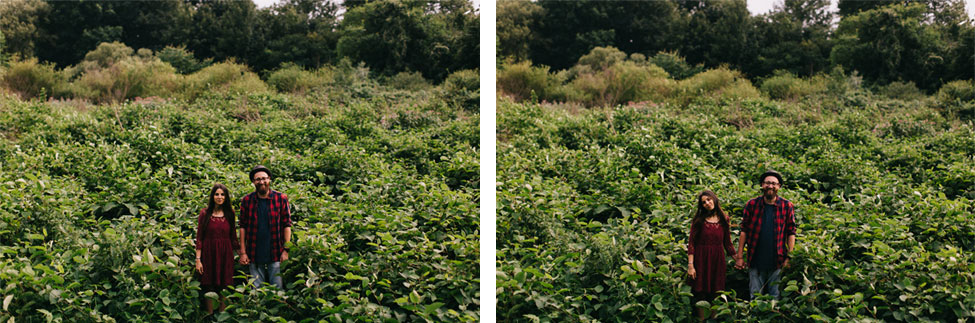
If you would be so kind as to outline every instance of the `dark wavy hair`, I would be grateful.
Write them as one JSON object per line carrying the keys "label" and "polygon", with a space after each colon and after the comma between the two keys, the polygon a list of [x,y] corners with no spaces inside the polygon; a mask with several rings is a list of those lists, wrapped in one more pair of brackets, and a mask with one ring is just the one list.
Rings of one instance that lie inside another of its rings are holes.
{"label": "dark wavy hair", "polygon": [[208,204],[201,225],[201,235],[205,235],[207,231],[207,227],[211,219],[214,210],[218,207],[215,202],[214,197],[217,189],[223,190],[225,197],[224,203],[219,206],[228,222],[230,226],[232,241],[237,241],[237,236],[235,223],[236,217],[232,206],[231,205],[231,195],[229,189],[224,185],[216,182],[209,192]]}
{"label": "dark wavy hair", "polygon": [[[721,225],[725,234],[730,236],[730,229],[729,216],[723,210],[720,205],[720,201],[717,197],[715,193],[709,190],[705,190],[698,194],[696,199],[697,209],[696,213],[692,221],[691,227],[693,232],[701,232],[701,228],[707,217],[717,214]],[[701,197],[706,196],[710,197],[714,204],[714,208],[710,211],[706,209],[701,201]],[[694,243],[697,243],[700,237],[699,233],[694,239]]]}

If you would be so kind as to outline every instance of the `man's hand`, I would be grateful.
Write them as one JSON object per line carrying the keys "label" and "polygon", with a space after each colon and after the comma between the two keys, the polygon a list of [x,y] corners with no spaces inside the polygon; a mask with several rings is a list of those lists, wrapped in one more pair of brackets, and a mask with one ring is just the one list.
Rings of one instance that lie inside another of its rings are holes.
{"label": "man's hand", "polygon": [[281,261],[285,261],[288,260],[289,256],[287,249],[286,251],[285,249],[282,253],[281,257]]}
{"label": "man's hand", "polygon": [[737,257],[739,258],[736,258],[735,268],[738,269],[743,269],[746,267],[745,264],[744,259],[741,257]]}
{"label": "man's hand", "polygon": [[241,253],[240,260],[240,264],[243,265],[247,265],[251,262],[250,261],[246,253]]}
{"label": "man's hand", "polygon": [[790,259],[788,258],[787,257],[784,261],[782,268],[785,269],[790,267]]}

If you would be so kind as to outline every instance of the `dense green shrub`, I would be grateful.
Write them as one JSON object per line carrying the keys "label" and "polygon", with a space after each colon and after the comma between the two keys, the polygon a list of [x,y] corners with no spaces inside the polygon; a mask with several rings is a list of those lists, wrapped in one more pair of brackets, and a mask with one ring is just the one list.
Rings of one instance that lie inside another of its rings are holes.
{"label": "dense green shrub", "polygon": [[787,72],[779,72],[774,75],[764,80],[761,86],[761,90],[771,98],[778,100],[789,100],[793,101],[815,94],[821,94],[827,92],[827,85],[824,77],[820,76],[808,79],[801,79]]}
{"label": "dense green shrub", "polygon": [[28,59],[28,60],[12,62],[5,71],[0,79],[0,84],[18,94],[22,98],[26,99],[41,96],[49,96],[64,88],[65,84],[63,76],[57,72],[52,64],[46,64],[38,63],[37,59]]}
{"label": "dense green shrub", "polygon": [[250,71],[248,67],[231,61],[214,64],[202,69],[186,77],[179,90],[184,98],[192,100],[197,98],[205,92],[232,94],[257,93],[266,92],[269,90],[267,86],[257,75]]}
{"label": "dense green shrub", "polygon": [[677,88],[678,94],[676,96],[680,102],[686,102],[701,97],[711,97],[727,99],[734,99],[755,98],[759,97],[759,91],[753,86],[749,80],[741,76],[740,72],[721,67],[721,68],[714,69],[699,73],[687,79],[678,82]]}
{"label": "dense green shrub", "polygon": [[212,59],[208,58],[202,61],[196,59],[193,53],[181,46],[179,47],[168,46],[156,52],[155,56],[175,68],[179,74],[191,74],[199,70],[212,64]]}
{"label": "dense green shrub", "polygon": [[515,63],[507,62],[498,69],[497,76],[497,86],[499,94],[513,97],[515,100],[522,101],[534,98],[537,99],[552,99],[557,87],[561,86],[561,81],[549,73],[548,67],[543,66],[539,67],[533,66],[527,61]]}
{"label": "dense green shrub", "polygon": [[[1,321],[233,321],[250,322],[273,321],[476,321],[478,317],[478,183],[477,116],[462,110],[445,112],[436,96],[388,96],[380,91],[368,99],[297,96],[290,94],[217,92],[206,86],[195,101],[145,99],[79,108],[68,102],[23,101],[0,94],[0,201],[0,279],[4,284]],[[266,164],[276,172],[272,188],[289,194],[294,224],[291,257],[282,267],[286,290],[252,289],[242,278],[247,267],[237,266],[239,278],[226,294],[230,305],[225,312],[206,318],[201,306],[202,295],[192,264],[196,214],[205,204],[206,191],[215,181],[227,184],[234,204],[253,189],[245,174],[254,164]],[[243,66],[223,63],[194,74],[197,81],[206,80],[216,87],[237,81],[247,73]],[[399,124],[386,119],[403,114]]]}
{"label": "dense green shrub", "polygon": [[440,86],[441,94],[442,98],[447,104],[456,108],[473,112],[479,110],[479,96],[480,83],[478,70],[462,70],[451,73]]}
{"label": "dense green shrub", "polygon": [[[696,194],[705,188],[717,192],[734,223],[739,222],[744,203],[760,194],[753,178],[769,167],[786,175],[780,195],[796,204],[798,232],[791,268],[785,269],[781,284],[783,298],[775,302],[767,297],[747,302],[747,273],[728,267],[727,293],[709,305],[719,321],[963,321],[975,318],[970,304],[975,298],[975,267],[975,227],[968,218],[973,209],[971,157],[975,146],[972,124],[941,113],[939,106],[923,99],[906,101],[861,94],[854,100],[836,100],[834,109],[818,109],[819,103],[830,98],[816,95],[786,103],[757,98],[734,100],[719,97],[696,97],[685,106],[666,104],[640,104],[595,110],[571,110],[559,105],[514,103],[503,99],[498,104],[497,271],[498,321],[689,321],[695,305],[686,277],[686,242]],[[693,80],[701,96],[722,91],[735,82],[729,72]]]}
{"label": "dense green shrub", "polygon": [[317,73],[313,71],[307,71],[299,66],[291,64],[289,64],[270,73],[267,78],[267,84],[282,92],[302,93],[316,87],[320,87],[329,84],[332,80],[321,73]]}
{"label": "dense green shrub", "polygon": [[681,80],[694,75],[704,70],[704,66],[699,64],[692,67],[686,62],[684,58],[680,56],[675,52],[659,52],[648,59],[648,62],[660,67],[667,71],[673,80]]}
{"label": "dense green shrub", "polygon": [[139,97],[156,96],[165,97],[172,96],[179,85],[180,78],[172,66],[154,58],[127,57],[119,61],[112,62],[105,66],[96,65],[88,68],[83,73],[73,84],[85,91],[81,97],[91,99],[97,102],[119,102]]}
{"label": "dense green shrub", "polygon": [[895,81],[881,87],[877,92],[879,94],[893,99],[908,100],[917,100],[927,97],[920,89],[918,89],[912,81],[905,82]]}
{"label": "dense green shrub", "polygon": [[614,64],[599,70],[591,70],[587,68],[578,69],[576,77],[566,86],[571,90],[568,95],[570,100],[580,102],[587,106],[611,106],[628,102],[649,100],[660,101],[669,96],[673,86],[673,81],[668,79],[666,71],[654,65],[640,65],[631,61],[627,61]]}
{"label": "dense green shrub", "polygon": [[941,109],[948,115],[953,115],[963,120],[975,120],[975,84],[970,80],[960,80],[947,83],[939,90],[935,97]]}
{"label": "dense green shrub", "polygon": [[420,72],[400,72],[388,78],[386,84],[392,88],[411,91],[415,91],[426,90],[432,88],[430,81],[424,78]]}

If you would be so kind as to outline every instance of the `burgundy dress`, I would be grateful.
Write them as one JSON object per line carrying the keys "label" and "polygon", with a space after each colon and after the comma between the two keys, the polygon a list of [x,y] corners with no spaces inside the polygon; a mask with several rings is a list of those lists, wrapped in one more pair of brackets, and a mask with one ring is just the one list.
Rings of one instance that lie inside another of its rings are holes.
{"label": "burgundy dress", "polygon": [[[234,256],[234,251],[240,243],[234,240],[229,221],[224,217],[212,217],[204,233],[198,227],[197,249],[201,250],[201,260],[203,267],[203,273],[201,279],[201,285],[208,287],[224,287],[233,284]],[[201,212],[199,224],[202,224],[205,214],[205,210]]]}
{"label": "burgundy dress", "polygon": [[730,232],[727,236],[719,223],[711,223],[706,221],[702,224],[700,232],[692,227],[689,239],[688,253],[694,255],[694,266],[697,276],[692,285],[692,291],[697,292],[712,293],[725,289],[727,264],[725,250],[733,257],[736,253],[730,238]]}

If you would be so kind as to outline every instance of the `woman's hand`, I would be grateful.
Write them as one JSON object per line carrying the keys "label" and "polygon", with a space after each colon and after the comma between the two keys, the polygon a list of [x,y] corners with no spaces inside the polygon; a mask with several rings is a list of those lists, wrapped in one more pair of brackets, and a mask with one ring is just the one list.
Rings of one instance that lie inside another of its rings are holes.
{"label": "woman's hand", "polygon": [[692,279],[696,279],[696,271],[693,265],[690,265],[688,268],[688,274]]}
{"label": "woman's hand", "polygon": [[202,275],[203,273],[203,267],[202,263],[200,259],[197,259],[196,262],[195,267],[198,273]]}

